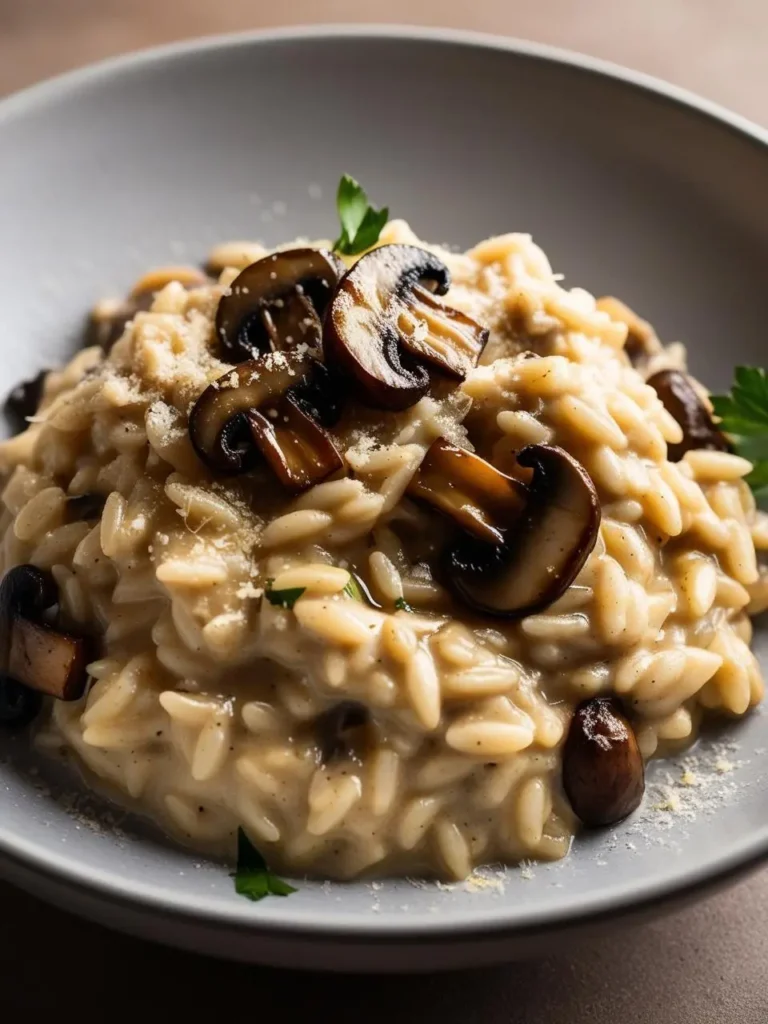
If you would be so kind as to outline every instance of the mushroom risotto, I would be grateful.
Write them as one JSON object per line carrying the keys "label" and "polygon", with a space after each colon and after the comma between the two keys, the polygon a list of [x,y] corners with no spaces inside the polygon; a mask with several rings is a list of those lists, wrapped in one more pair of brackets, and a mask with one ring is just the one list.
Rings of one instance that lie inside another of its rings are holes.
{"label": "mushroom risotto", "polygon": [[617,300],[565,289],[530,236],[508,233],[459,254],[420,242],[403,221],[389,221],[356,256],[351,245],[302,243],[268,252],[256,244],[226,244],[213,251],[207,271],[169,267],[142,277],[125,302],[102,302],[92,314],[92,342],[67,365],[17,389],[9,406],[31,422],[2,446],[4,674],[0,678],[0,720],[24,726],[39,713],[36,739],[47,750],[73,753],[90,781],[160,822],[173,836],[204,850],[233,856],[239,827],[272,865],[297,873],[346,878],[363,872],[464,877],[479,863],[564,856],[578,827],[613,824],[639,806],[646,760],[693,742],[705,715],[744,715],[763,695],[761,671],[750,649],[750,612],[768,603],[755,548],[768,548],[768,523],[743,479],[752,468],[721,431],[705,389],[687,374],[681,345],[662,346],[652,328]]}

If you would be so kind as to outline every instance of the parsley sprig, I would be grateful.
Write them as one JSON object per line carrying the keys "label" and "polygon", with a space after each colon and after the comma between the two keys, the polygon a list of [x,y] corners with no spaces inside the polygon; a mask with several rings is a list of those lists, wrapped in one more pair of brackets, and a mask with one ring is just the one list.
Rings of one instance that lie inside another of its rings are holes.
{"label": "parsley sprig", "polygon": [[266,584],[265,591],[265,596],[269,603],[275,606],[288,610],[292,610],[296,602],[305,593],[306,587],[286,588],[278,590],[273,589],[273,580],[269,579]]}
{"label": "parsley sprig", "polygon": [[334,244],[333,249],[344,255],[355,255],[373,246],[378,241],[381,231],[389,218],[389,211],[386,207],[379,210],[370,205],[366,192],[354,178],[345,174],[341,178],[338,186],[336,204],[341,227],[341,234]]}
{"label": "parsley sprig", "polygon": [[721,420],[719,427],[727,435],[735,452],[753,463],[753,470],[745,479],[757,497],[768,497],[768,379],[763,368],[741,366],[736,368],[734,383],[729,394],[711,397],[714,411]]}
{"label": "parsley sprig", "polygon": [[298,891],[294,887],[269,871],[263,856],[252,844],[243,830],[239,827],[237,841],[238,846],[237,865],[234,876],[236,893],[257,902],[267,896],[287,896]]}

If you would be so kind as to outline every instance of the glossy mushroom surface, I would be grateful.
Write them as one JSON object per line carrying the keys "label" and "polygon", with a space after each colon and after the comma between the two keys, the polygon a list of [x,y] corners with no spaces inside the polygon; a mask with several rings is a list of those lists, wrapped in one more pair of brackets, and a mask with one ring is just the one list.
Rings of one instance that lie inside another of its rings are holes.
{"label": "glossy mushroom surface", "polygon": [[86,683],[87,646],[85,640],[55,628],[45,620],[44,614],[58,602],[58,596],[55,582],[50,574],[30,565],[20,565],[8,571],[0,585],[0,620],[2,624],[4,654],[8,673],[17,682],[39,692],[64,700],[75,700],[82,696]]}
{"label": "glossy mushroom surface", "polygon": [[681,427],[684,435],[680,442],[668,444],[668,457],[670,461],[676,462],[681,460],[688,450],[707,449],[722,451],[729,451],[728,441],[714,422],[705,402],[684,372],[672,369],[666,369],[655,374],[647,380],[648,385],[654,388],[665,408]]}
{"label": "glossy mushroom surface", "polygon": [[410,407],[426,394],[430,383],[429,368],[460,381],[478,361],[489,332],[465,314],[440,302],[435,296],[447,293],[450,282],[449,270],[438,257],[424,249],[409,245],[384,245],[364,255],[342,278],[326,315],[323,332],[323,345],[326,363],[336,366],[352,380],[362,401],[372,406],[390,410],[400,410]]}
{"label": "glossy mushroom surface", "polygon": [[523,509],[503,530],[503,544],[490,544],[465,535],[450,551],[447,570],[450,581],[461,600],[483,614],[507,618],[520,618],[546,608],[561,596],[574,580],[594,546],[599,532],[600,506],[593,483],[581,465],[561,448],[545,445],[531,445],[519,452],[517,459],[520,465],[533,470]]}
{"label": "glossy mushroom surface", "polygon": [[241,364],[207,387],[193,407],[189,422],[190,439],[201,460],[216,474],[233,475],[250,471],[264,459],[283,485],[291,491],[300,491],[323,479],[342,466],[342,460],[332,440],[296,397],[295,388],[303,386],[315,363],[306,353],[276,353]]}
{"label": "glossy mushroom surface", "polygon": [[321,343],[321,320],[345,268],[344,264],[331,252],[323,249],[299,248],[275,252],[246,267],[232,283],[219,302],[214,329],[221,347],[223,360],[235,363],[254,359],[271,351],[282,351],[304,344],[316,349]]}
{"label": "glossy mushroom surface", "polygon": [[485,460],[474,454],[451,443],[444,438],[438,438],[430,447],[407,489],[408,496],[426,502],[453,520],[460,529],[478,539],[494,545],[503,545],[506,530],[523,512],[528,494],[527,488],[519,482],[501,473]]}
{"label": "glossy mushroom surface", "polygon": [[644,764],[632,726],[615,700],[601,697],[584,701],[575,709],[563,752],[562,778],[565,791],[574,812],[585,825],[592,827],[611,825],[622,820],[639,806],[644,792]]}

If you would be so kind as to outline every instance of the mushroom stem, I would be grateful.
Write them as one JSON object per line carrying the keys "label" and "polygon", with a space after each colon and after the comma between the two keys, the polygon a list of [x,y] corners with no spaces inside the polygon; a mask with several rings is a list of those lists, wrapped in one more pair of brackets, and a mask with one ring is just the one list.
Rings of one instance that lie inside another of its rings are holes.
{"label": "mushroom stem", "polygon": [[402,346],[414,357],[432,365],[435,369],[462,381],[470,369],[476,365],[488,337],[488,331],[482,328],[467,315],[441,302],[430,292],[420,286],[414,286],[398,318],[398,325]]}
{"label": "mushroom stem", "polygon": [[3,657],[10,676],[20,684],[63,700],[75,700],[82,696],[86,683],[87,645],[85,640],[56,629],[43,620],[43,614],[58,602],[58,592],[52,575],[31,565],[19,565],[8,571],[0,584],[0,616],[2,623]]}
{"label": "mushroom stem", "polygon": [[407,489],[409,497],[426,502],[449,517],[463,530],[481,541],[498,545],[503,544],[506,528],[519,517],[525,506],[529,491],[523,484],[503,474],[484,459],[451,443],[444,438],[438,438],[430,447]]}
{"label": "mushroom stem", "polygon": [[306,385],[306,380],[315,363],[307,353],[287,352],[272,354],[241,364],[207,387],[193,407],[189,423],[190,438],[200,458],[216,473],[229,475],[250,471],[262,455],[286,488],[296,491],[305,489],[341,467],[343,463],[329,435],[314,420],[294,390]]}
{"label": "mushroom stem", "polygon": [[600,520],[600,506],[593,483],[581,465],[561,448],[544,445],[531,445],[519,452],[517,458],[519,464],[534,471],[523,512],[505,525],[503,544],[490,545],[471,536],[462,538],[449,553],[449,573],[456,592],[468,605],[485,614],[508,618],[521,618],[541,610],[557,600],[577,576],[597,540]]}
{"label": "mushroom stem", "polygon": [[82,695],[86,681],[86,644],[83,639],[59,632],[44,624],[35,622],[19,617],[12,623],[8,664],[9,675],[25,685],[63,701],[78,700]]}
{"label": "mushroom stem", "polygon": [[289,490],[302,491],[342,467],[342,460],[330,437],[300,406],[293,395],[288,393],[262,412],[255,410],[247,413],[248,425],[255,444],[282,484]]}
{"label": "mushroom stem", "polygon": [[236,363],[257,358],[272,351],[284,351],[303,344],[313,347],[319,346],[322,332],[321,321],[336,286],[346,267],[333,253],[322,249],[300,248],[275,252],[251,264],[241,272],[221,299],[217,311],[215,329],[225,358]]}
{"label": "mushroom stem", "polygon": [[385,245],[365,254],[342,278],[326,314],[323,329],[323,346],[326,359],[353,380],[362,401],[375,407],[392,410],[409,408],[427,393],[431,377],[425,364],[454,379],[462,380],[477,362],[488,337],[488,331],[466,315],[439,302],[425,285],[431,285],[436,294],[446,294],[450,281],[449,269],[431,252],[409,245]]}

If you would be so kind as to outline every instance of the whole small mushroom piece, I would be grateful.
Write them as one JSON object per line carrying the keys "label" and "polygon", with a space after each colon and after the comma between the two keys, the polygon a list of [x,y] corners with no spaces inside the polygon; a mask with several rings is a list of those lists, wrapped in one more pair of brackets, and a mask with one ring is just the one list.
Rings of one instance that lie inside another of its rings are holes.
{"label": "whole small mushroom piece", "polygon": [[214,473],[229,475],[240,474],[253,469],[261,459],[265,460],[284,486],[293,491],[302,491],[342,467],[342,460],[329,435],[312,417],[294,391],[303,386],[315,363],[306,353],[285,352],[242,363],[206,388],[193,407],[189,422],[190,439],[199,457]]}
{"label": "whole small mushroom piece", "polygon": [[75,700],[82,696],[86,683],[87,646],[85,640],[54,628],[44,618],[44,613],[57,603],[58,596],[55,582],[50,574],[30,565],[19,565],[8,571],[0,584],[0,619],[2,626],[4,652],[8,675],[18,683],[61,700]]}
{"label": "whole small mushroom piece", "polygon": [[484,614],[507,618],[521,618],[546,608],[561,596],[574,580],[594,546],[599,532],[600,506],[593,483],[581,465],[563,449],[547,445],[531,445],[518,452],[517,461],[523,467],[533,469],[533,476],[526,488],[526,497],[521,511],[502,528],[502,544],[489,544],[466,534],[449,552],[447,573],[456,593],[465,604]]}
{"label": "whole small mushroom piece", "polygon": [[647,382],[657,393],[665,408],[680,426],[684,435],[680,442],[668,444],[668,457],[670,461],[676,462],[681,460],[687,451],[698,449],[729,451],[728,441],[714,422],[706,404],[684,372],[673,369],[665,369],[651,376]]}
{"label": "whole small mushroom piece", "polygon": [[223,360],[235,363],[254,359],[271,351],[281,351],[304,344],[317,349],[321,340],[321,320],[345,268],[343,263],[331,252],[323,249],[299,248],[273,253],[246,267],[232,283],[220,300],[216,315],[215,330],[221,346]]}
{"label": "whole small mushroom piece", "polygon": [[450,281],[449,269],[432,253],[412,245],[384,245],[364,255],[342,278],[327,312],[323,329],[323,347],[326,359],[354,381],[356,390],[363,402],[374,407],[397,411],[410,407],[426,394],[430,381],[428,367],[460,381],[476,365],[488,337],[488,331],[466,315],[440,302],[435,296],[446,294]]}
{"label": "whole small mushroom piece", "polygon": [[615,700],[601,697],[584,701],[575,710],[563,750],[562,779],[564,788],[574,812],[585,825],[595,827],[611,825],[625,818],[639,806],[644,792],[644,764],[634,731]]}
{"label": "whole small mushroom piece", "polygon": [[439,437],[430,447],[406,491],[410,497],[427,503],[449,517],[465,532],[480,540],[493,545],[500,545],[504,543],[506,529],[519,518],[525,507],[529,492],[523,484],[503,474],[485,460]]}

